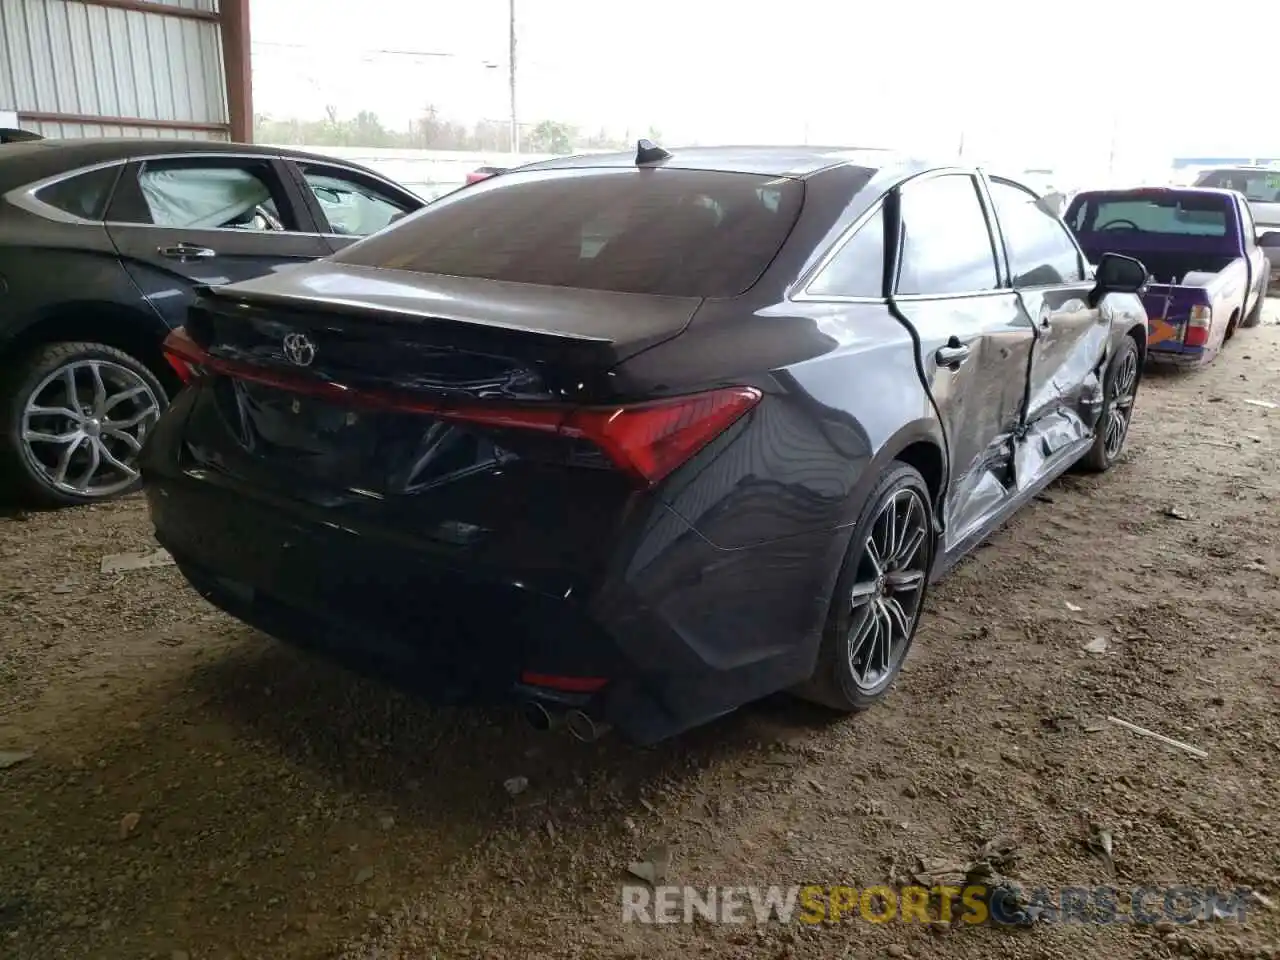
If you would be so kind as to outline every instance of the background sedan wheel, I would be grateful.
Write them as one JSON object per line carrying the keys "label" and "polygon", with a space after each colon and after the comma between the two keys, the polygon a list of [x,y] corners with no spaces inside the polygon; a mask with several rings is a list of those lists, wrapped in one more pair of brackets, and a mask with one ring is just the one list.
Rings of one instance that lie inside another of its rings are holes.
{"label": "background sedan wheel", "polygon": [[134,490],[139,479],[135,461],[146,437],[167,404],[166,393],[145,365],[119,350],[101,344],[65,343],[45,346],[21,362],[0,396],[5,406],[2,455],[4,467],[27,498],[51,506],[99,501]]}
{"label": "background sedan wheel", "polygon": [[809,682],[796,691],[801,696],[845,712],[865,709],[882,698],[901,668],[914,637],[927,588],[934,555],[935,541],[929,491],[920,473],[908,465],[895,463],[882,477],[856,525],[831,606],[815,673]]}

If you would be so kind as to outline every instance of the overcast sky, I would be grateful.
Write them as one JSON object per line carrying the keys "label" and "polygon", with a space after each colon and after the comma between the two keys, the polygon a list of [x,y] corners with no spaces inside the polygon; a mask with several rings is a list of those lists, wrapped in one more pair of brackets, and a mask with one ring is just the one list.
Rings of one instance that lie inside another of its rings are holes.
{"label": "overcast sky", "polygon": [[[1246,80],[1252,54],[1235,49],[1273,19],[1262,0],[1228,0],[1192,6],[1143,0],[987,0],[865,3],[854,0],[516,0],[519,119],[562,119],[584,128],[641,133],[653,124],[668,142],[799,142],[897,146],[954,153],[962,134],[969,154],[1016,156],[1027,163],[1106,160],[1115,127],[1117,152],[1126,158],[1275,150],[1280,144],[1263,91],[1226,83],[1238,68]],[[367,108],[399,127],[429,104],[460,121],[507,118],[507,0],[252,0],[256,110],[278,116],[318,117],[331,104],[345,117]]]}

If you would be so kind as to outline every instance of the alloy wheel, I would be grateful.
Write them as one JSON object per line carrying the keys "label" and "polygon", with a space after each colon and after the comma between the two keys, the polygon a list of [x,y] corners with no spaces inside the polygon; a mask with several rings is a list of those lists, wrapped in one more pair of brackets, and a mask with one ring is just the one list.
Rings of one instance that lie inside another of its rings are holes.
{"label": "alloy wheel", "polygon": [[857,576],[850,592],[851,612],[847,646],[849,662],[854,683],[865,694],[877,693],[892,679],[906,651],[918,617],[926,580],[930,551],[925,547],[931,526],[928,508],[920,494],[912,489],[900,489],[883,505],[871,525],[859,559]]}
{"label": "alloy wheel", "polygon": [[135,460],[149,431],[159,417],[162,408],[155,392],[140,374],[117,362],[93,359],[71,362],[50,373],[31,393],[22,412],[21,437],[28,461],[47,485],[62,493],[85,498],[106,498],[125,491],[139,479]]}
{"label": "alloy wheel", "polygon": [[1107,458],[1111,460],[1118,456],[1123,447],[1131,421],[1138,377],[1138,357],[1134,350],[1124,352],[1113,386],[1113,395],[1109,404],[1104,445]]}

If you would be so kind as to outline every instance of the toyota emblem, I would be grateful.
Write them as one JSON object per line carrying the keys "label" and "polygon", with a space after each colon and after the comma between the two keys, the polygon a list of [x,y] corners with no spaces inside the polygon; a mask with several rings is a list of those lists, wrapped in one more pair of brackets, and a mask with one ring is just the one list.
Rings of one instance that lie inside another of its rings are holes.
{"label": "toyota emblem", "polygon": [[297,366],[304,367],[311,365],[315,358],[317,350],[315,343],[306,335],[299,333],[290,333],[284,337],[283,344],[284,353],[288,360]]}

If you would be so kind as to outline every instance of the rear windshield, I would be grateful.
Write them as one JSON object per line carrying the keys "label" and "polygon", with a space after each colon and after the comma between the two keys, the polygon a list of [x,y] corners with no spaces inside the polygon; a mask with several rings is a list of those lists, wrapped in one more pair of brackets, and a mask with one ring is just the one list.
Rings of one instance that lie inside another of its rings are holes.
{"label": "rear windshield", "polygon": [[1076,233],[1114,232],[1117,239],[1144,234],[1219,237],[1227,237],[1229,221],[1227,208],[1228,200],[1223,196],[1198,196],[1172,192],[1161,196],[1138,196],[1122,194],[1106,196],[1088,196],[1077,198],[1067,216],[1068,223]]}
{"label": "rear windshield", "polygon": [[1213,170],[1204,172],[1197,178],[1196,186],[1201,186],[1236,190],[1244,194],[1248,200],[1256,202],[1280,202],[1280,171],[1240,170]]}
{"label": "rear windshield", "polygon": [[798,181],[747,174],[666,169],[591,169],[512,173],[487,180],[436,201],[415,216],[342,252],[333,259],[348,263],[436,274],[611,291],[690,297],[726,297],[739,295],[753,285],[775,256],[796,222],[804,190]]}

